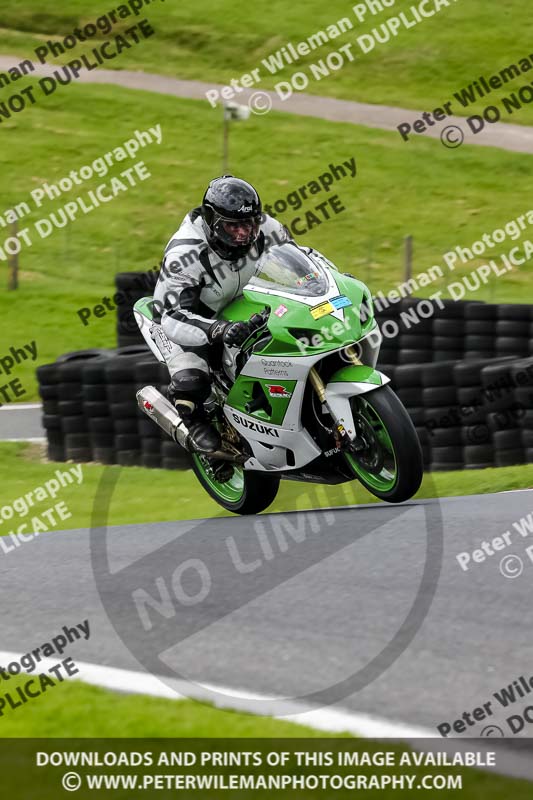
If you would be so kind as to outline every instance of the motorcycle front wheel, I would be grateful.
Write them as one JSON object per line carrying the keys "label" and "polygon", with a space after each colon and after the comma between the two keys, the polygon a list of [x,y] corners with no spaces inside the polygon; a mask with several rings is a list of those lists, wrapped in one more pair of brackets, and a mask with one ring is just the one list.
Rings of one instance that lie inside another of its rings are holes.
{"label": "motorcycle front wheel", "polygon": [[350,401],[357,437],[356,442],[344,451],[344,456],[355,477],[375,496],[388,502],[397,503],[410,499],[419,489],[423,475],[423,461],[420,443],[414,426],[406,410],[391,388],[387,385],[362,395],[353,396]]}
{"label": "motorcycle front wheel", "polygon": [[216,502],[225,509],[234,513],[244,515],[257,514],[269,507],[276,497],[279,487],[280,477],[264,473],[246,471],[239,466],[233,466],[233,474],[229,480],[223,481],[218,480],[210,460],[205,456],[194,453],[192,457],[192,468],[197,478],[203,487]]}

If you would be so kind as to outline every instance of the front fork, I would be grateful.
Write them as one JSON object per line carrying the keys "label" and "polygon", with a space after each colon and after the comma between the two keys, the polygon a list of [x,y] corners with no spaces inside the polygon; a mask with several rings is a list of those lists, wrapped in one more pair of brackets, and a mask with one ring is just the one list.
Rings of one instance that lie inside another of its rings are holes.
{"label": "front fork", "polygon": [[[326,386],[314,366],[309,373],[309,379],[320,401],[327,409],[333,421],[336,446],[342,449],[352,446],[356,449],[360,441],[354,422],[350,399],[355,396],[368,393],[388,383],[390,379],[372,367],[365,366],[360,362],[352,348],[347,348],[344,353],[350,357],[351,364],[340,369],[331,376]],[[360,444],[364,448],[364,441]]]}
{"label": "front fork", "polygon": [[309,379],[322,405],[326,407],[333,421],[334,427],[335,448],[341,449],[345,446],[349,445],[356,438],[353,430],[353,439],[348,433],[342,422],[336,416],[326,398],[326,386],[322,380],[316,369],[312,367],[309,373]]}

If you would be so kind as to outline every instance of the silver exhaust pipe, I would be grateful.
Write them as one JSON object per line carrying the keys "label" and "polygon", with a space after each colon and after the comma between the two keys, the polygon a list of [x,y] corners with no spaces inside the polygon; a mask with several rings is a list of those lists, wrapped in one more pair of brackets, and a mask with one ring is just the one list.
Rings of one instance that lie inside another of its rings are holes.
{"label": "silver exhaust pipe", "polygon": [[[192,452],[189,443],[189,431],[181,416],[173,404],[153,386],[146,386],[137,392],[136,396],[139,408],[151,419],[169,436],[186,450]],[[227,451],[218,450],[212,453],[206,453],[210,458],[243,463],[249,458],[243,455],[235,455]]]}
{"label": "silver exhaust pipe", "polygon": [[151,419],[172,439],[182,446],[184,449],[189,450],[188,441],[189,431],[175,406],[153,386],[146,386],[137,392],[136,396],[139,408]]}

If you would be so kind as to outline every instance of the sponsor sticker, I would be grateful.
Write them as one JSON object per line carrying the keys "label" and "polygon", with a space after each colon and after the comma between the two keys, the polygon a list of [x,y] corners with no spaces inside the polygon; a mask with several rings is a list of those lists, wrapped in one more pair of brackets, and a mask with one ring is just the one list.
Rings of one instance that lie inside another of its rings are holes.
{"label": "sponsor sticker", "polygon": [[331,302],[336,309],[340,309],[352,305],[352,301],[346,296],[341,295],[331,299],[330,303]]}
{"label": "sponsor sticker", "polygon": [[274,312],[275,315],[281,318],[288,310],[288,308],[282,304],[278,306],[278,307]]}
{"label": "sponsor sticker", "polygon": [[292,392],[288,391],[285,386],[272,384],[266,384],[269,391],[270,396],[275,397],[281,397],[288,398],[292,397]]}
{"label": "sponsor sticker", "polygon": [[320,277],[320,273],[316,271],[313,271],[301,277],[296,280],[296,285],[301,286],[305,283]]}
{"label": "sponsor sticker", "polygon": [[347,297],[343,295],[340,295],[311,308],[310,311],[314,319],[319,319],[324,316],[332,313],[336,310],[352,305],[352,301]]}
{"label": "sponsor sticker", "polygon": [[159,341],[160,345],[160,349],[163,348],[167,350],[168,352],[172,352],[172,344],[171,342],[158,325],[154,333],[156,337]]}
{"label": "sponsor sticker", "polygon": [[335,305],[334,307],[330,301],[326,301],[310,309],[311,314],[314,319],[319,319],[324,316],[329,314],[336,310]]}

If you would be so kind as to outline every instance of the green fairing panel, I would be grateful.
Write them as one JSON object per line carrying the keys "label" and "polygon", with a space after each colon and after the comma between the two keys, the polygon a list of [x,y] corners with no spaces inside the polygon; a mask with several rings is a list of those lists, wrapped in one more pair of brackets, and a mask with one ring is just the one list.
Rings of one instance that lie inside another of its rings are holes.
{"label": "green fairing panel", "polygon": [[134,305],[134,310],[141,314],[149,320],[152,321],[153,319],[153,297],[143,297],[137,301]]}
{"label": "green fairing panel", "polygon": [[332,270],[332,274],[339,289],[340,294],[344,294],[354,300],[354,290],[359,293],[359,302],[361,302],[363,295],[370,295],[369,291],[367,287],[364,283],[353,277],[344,275],[339,272]]}
{"label": "green fairing panel", "polygon": [[234,300],[219,312],[218,316],[222,319],[229,321],[237,321],[249,319],[252,314],[257,313],[263,309],[267,305],[270,298],[263,295],[257,302],[252,298],[248,297],[249,293],[246,291],[246,296],[242,296]]}
{"label": "green fairing panel", "polygon": [[[291,398],[295,388],[297,381],[293,380],[259,379],[259,378],[240,375],[228,395],[227,404],[236,410],[258,419],[278,425],[282,424]],[[262,391],[271,410],[270,414],[264,409],[258,409],[254,411],[246,411],[247,404],[261,396]],[[282,387],[285,391],[280,391]]]}
{"label": "green fairing panel", "polygon": [[354,383],[367,383],[379,386],[383,384],[381,374],[370,366],[358,365],[347,366],[340,369],[331,376],[327,384],[345,382]]}
{"label": "green fairing panel", "polygon": [[[260,312],[267,306],[271,307],[268,329],[273,338],[261,349],[254,352],[266,355],[292,357],[335,350],[359,340],[374,327],[374,319],[371,314],[363,323],[360,318],[360,307],[364,300],[370,296],[367,287],[359,281],[335,272],[334,277],[339,289],[339,295],[344,295],[350,299],[352,304],[344,308],[344,321],[339,320],[328,313],[316,319],[311,315],[311,307],[299,300],[259,292],[248,288],[244,290],[244,295],[227,306],[221,314],[222,318],[232,321],[248,319],[254,313]],[[274,312],[282,306],[286,309],[280,317]],[[319,301],[315,305],[321,305],[323,301]]]}

